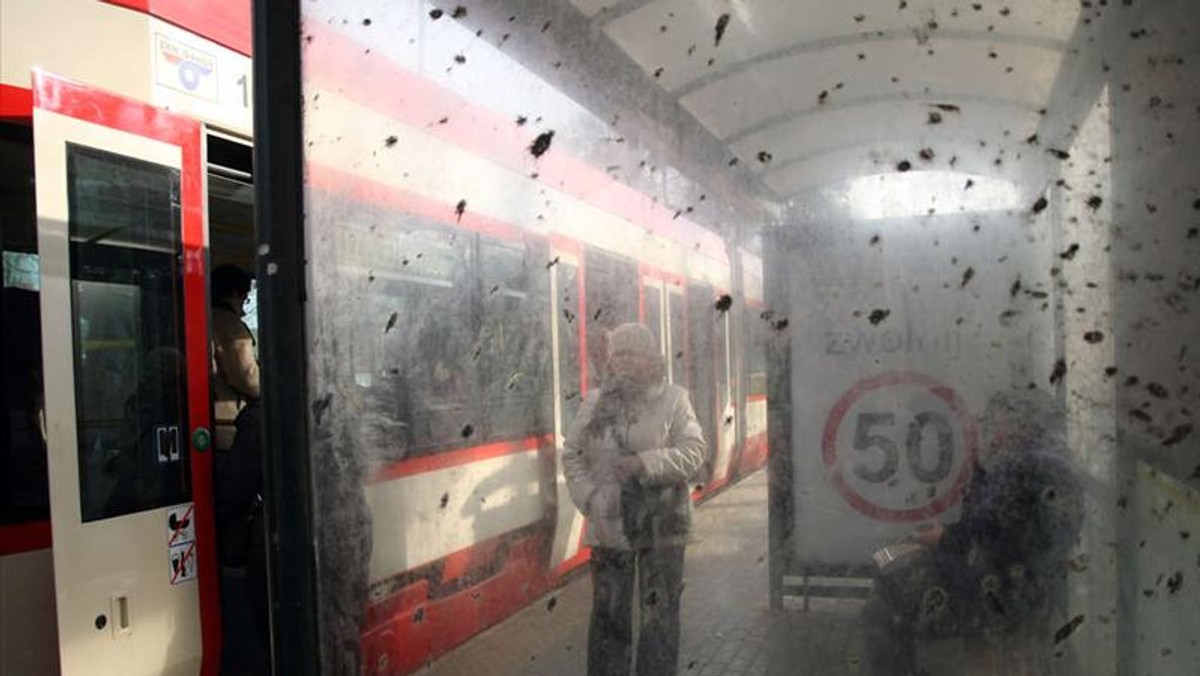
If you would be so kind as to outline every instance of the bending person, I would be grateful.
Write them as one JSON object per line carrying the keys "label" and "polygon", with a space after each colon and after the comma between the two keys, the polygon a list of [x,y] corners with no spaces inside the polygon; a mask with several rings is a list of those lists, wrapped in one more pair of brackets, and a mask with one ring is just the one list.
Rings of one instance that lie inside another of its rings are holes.
{"label": "bending person", "polygon": [[626,676],[631,673],[632,643],[632,599],[636,579],[640,595],[640,629],[637,650],[637,673],[641,676],[672,676],[677,669],[680,629],[680,599],[683,587],[684,549],[691,535],[691,506],[688,484],[703,469],[707,446],[686,389],[665,383],[665,365],[649,329],[639,324],[623,324],[612,331],[608,343],[607,369],[601,390],[589,392],[564,444],[563,464],[573,502],[590,521],[585,543],[592,547],[593,606],[588,639],[588,676]]}

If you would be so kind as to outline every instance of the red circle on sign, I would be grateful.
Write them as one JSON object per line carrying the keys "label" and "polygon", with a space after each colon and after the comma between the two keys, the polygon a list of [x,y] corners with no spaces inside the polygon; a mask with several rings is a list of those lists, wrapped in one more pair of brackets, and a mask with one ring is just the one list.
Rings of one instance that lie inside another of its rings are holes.
{"label": "red circle on sign", "polygon": [[[823,461],[832,472],[830,481],[847,502],[859,512],[878,520],[896,522],[914,522],[927,519],[948,509],[960,499],[978,455],[979,440],[976,425],[961,397],[951,388],[928,376],[907,372],[893,372],[871,377],[858,382],[837,400],[826,422],[822,437]],[[947,405],[960,425],[966,445],[967,457],[949,492],[923,506],[910,509],[895,509],[875,504],[860,495],[847,483],[837,458],[837,433],[843,419],[848,411],[869,392],[894,385],[915,385],[923,387]]]}

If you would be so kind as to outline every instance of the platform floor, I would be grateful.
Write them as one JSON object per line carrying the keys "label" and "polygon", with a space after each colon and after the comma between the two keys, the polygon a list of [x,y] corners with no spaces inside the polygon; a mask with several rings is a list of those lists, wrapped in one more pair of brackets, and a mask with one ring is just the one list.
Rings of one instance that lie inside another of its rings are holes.
{"label": "platform floor", "polygon": [[[803,610],[772,611],[768,605],[767,578],[767,484],[765,471],[760,471],[698,507],[695,524],[701,541],[687,550],[679,675],[771,676],[804,673],[831,676],[860,673],[858,616],[859,604],[849,600]],[[586,674],[586,639],[591,600],[591,577],[583,575],[418,672],[440,676],[511,675],[572,676]]]}

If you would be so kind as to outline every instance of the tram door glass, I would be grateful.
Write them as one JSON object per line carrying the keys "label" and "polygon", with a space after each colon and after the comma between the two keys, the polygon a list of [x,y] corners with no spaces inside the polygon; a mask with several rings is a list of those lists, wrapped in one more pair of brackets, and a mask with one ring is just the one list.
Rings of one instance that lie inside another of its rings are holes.
{"label": "tram door glass", "polygon": [[179,236],[179,171],[82,146],[68,145],[68,182],[71,288],[75,335],[73,359],[75,372],[81,505],[85,522],[182,502],[191,494],[187,462],[180,462],[187,419],[182,333],[182,249]]}

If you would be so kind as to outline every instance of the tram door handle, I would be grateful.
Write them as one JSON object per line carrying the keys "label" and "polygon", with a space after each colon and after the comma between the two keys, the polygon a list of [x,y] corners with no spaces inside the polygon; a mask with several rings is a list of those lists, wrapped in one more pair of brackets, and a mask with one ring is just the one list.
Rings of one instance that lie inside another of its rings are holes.
{"label": "tram door handle", "polygon": [[205,452],[211,445],[211,434],[209,430],[202,426],[198,426],[193,430],[191,438],[193,448],[199,452]]}
{"label": "tram door handle", "polygon": [[122,594],[111,597],[110,610],[113,637],[118,638],[131,633],[131,623],[129,594]]}

